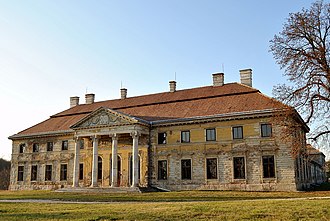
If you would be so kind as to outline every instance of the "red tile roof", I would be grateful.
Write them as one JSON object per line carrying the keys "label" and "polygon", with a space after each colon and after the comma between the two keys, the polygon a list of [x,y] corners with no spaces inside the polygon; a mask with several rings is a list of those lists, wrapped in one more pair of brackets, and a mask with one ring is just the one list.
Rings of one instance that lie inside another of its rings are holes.
{"label": "red tile roof", "polygon": [[190,89],[139,96],[122,99],[110,100],[98,102],[91,104],[82,104],[66,110],[52,116],[47,120],[20,132],[16,135],[26,135],[31,134],[70,130],[70,127],[93,111],[101,107],[104,107],[137,117],[147,121],[154,121],[168,119],[177,119],[199,117],[241,112],[250,111],[266,110],[285,106],[283,104],[262,94],[254,88],[237,83],[230,83],[222,86],[209,86]]}

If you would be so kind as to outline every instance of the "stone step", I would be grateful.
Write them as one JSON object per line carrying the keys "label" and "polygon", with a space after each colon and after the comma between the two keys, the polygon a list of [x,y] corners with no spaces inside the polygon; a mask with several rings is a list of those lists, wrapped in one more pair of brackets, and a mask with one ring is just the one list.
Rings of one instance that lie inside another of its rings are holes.
{"label": "stone step", "polygon": [[55,190],[55,192],[71,192],[94,193],[127,193],[132,192],[141,193],[141,191],[139,187],[81,187],[75,188],[71,187],[73,188],[63,188]]}

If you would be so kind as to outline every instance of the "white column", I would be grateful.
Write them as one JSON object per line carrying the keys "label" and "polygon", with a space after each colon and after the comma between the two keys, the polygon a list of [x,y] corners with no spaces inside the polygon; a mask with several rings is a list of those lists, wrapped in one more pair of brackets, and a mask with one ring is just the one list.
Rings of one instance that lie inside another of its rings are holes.
{"label": "white column", "polygon": [[98,186],[97,181],[98,164],[98,139],[96,135],[92,137],[93,141],[93,156],[92,173],[92,182],[91,187],[96,187]]}
{"label": "white column", "polygon": [[136,131],[135,131],[131,133],[132,138],[133,138],[132,155],[133,164],[132,173],[133,171],[132,178],[132,187],[137,187],[138,185],[138,151],[138,141],[139,133]]}
{"label": "white column", "polygon": [[117,134],[114,134],[110,135],[112,138],[112,161],[111,170],[112,176],[111,183],[111,187],[117,187],[118,185],[118,168],[117,151],[118,138]]}
{"label": "white column", "polygon": [[79,162],[80,146],[80,139],[78,136],[75,140],[75,147],[74,160],[73,177],[73,184],[72,186],[74,187],[78,187],[79,185]]}

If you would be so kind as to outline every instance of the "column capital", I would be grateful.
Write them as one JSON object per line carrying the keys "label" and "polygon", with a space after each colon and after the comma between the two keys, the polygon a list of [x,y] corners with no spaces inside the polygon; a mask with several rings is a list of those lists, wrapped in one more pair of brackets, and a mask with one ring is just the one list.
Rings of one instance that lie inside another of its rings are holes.
{"label": "column capital", "polygon": [[97,140],[100,136],[98,135],[94,135],[90,137],[93,141]]}
{"label": "column capital", "polygon": [[111,139],[114,140],[118,140],[118,134],[116,133],[112,133],[108,135],[110,136],[109,137],[113,138]]}
{"label": "column capital", "polygon": [[75,142],[77,142],[82,139],[82,137],[76,136],[74,138]]}
{"label": "column capital", "polygon": [[137,138],[141,135],[140,132],[136,131],[132,131],[130,134],[134,140],[135,137],[136,138]]}

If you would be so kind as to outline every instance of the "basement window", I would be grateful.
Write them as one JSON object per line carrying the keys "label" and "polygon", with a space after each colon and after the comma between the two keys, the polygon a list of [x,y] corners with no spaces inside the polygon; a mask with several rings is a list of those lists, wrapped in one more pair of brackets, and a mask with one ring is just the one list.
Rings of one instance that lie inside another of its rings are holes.
{"label": "basement window", "polygon": [[38,143],[34,143],[33,146],[33,153],[39,152],[39,144]]}
{"label": "basement window", "polygon": [[159,160],[158,163],[158,180],[167,180],[167,160]]}
{"label": "basement window", "polygon": [[163,133],[158,133],[158,144],[166,144],[166,132],[161,132]]}
{"label": "basement window", "polygon": [[233,158],[234,174],[234,179],[245,179],[245,161],[244,157],[235,157]]}
{"label": "basement window", "polygon": [[36,165],[32,165],[31,170],[31,181],[36,181],[37,180],[38,166]]}

